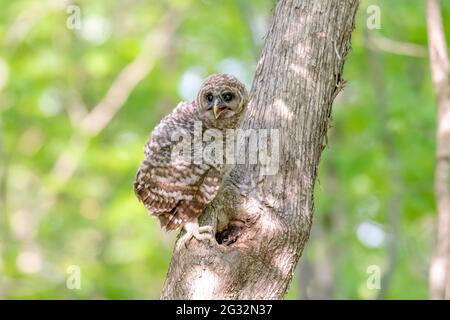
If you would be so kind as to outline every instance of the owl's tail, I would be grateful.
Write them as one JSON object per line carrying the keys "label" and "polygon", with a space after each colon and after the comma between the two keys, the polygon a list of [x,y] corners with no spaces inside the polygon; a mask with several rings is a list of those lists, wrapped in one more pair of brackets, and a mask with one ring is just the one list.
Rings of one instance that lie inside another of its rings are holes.
{"label": "owl's tail", "polygon": [[175,219],[173,215],[166,213],[157,216],[159,220],[161,227],[165,229],[167,231],[172,231],[178,229],[183,223],[176,220]]}
{"label": "owl's tail", "polygon": [[178,228],[188,222],[195,220],[203,212],[204,206],[201,201],[196,201],[196,197],[191,201],[187,201],[183,200],[179,202],[177,206],[173,208],[171,212],[167,214],[157,215],[160,221],[162,226],[168,231],[174,230]]}

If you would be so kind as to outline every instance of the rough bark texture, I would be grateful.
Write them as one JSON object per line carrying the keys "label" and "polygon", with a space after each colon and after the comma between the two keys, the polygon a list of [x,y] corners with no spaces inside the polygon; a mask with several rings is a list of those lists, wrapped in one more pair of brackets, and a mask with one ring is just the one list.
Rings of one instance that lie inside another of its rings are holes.
{"label": "rough bark texture", "polygon": [[256,72],[251,93],[251,100],[242,129],[279,129],[279,160],[278,173],[266,176],[259,164],[234,165],[219,194],[202,216],[201,224],[213,225],[222,234],[228,234],[238,240],[228,245],[193,241],[186,248],[177,242],[162,294],[161,299],[282,299],[290,284],[294,270],[310,232],[313,209],[313,194],[317,168],[328,127],[333,100],[343,85],[342,74],[345,58],[350,46],[351,33],[354,27],[354,19],[358,4],[358,0],[279,0],[276,5],[274,16]]}
{"label": "rough bark texture", "polygon": [[427,6],[428,41],[430,57],[430,69],[438,106],[437,119],[437,137],[435,177],[435,192],[438,215],[437,236],[435,248],[430,268],[430,299],[450,299],[450,185],[450,74],[450,65],[443,27],[440,6],[438,0],[428,0]]}

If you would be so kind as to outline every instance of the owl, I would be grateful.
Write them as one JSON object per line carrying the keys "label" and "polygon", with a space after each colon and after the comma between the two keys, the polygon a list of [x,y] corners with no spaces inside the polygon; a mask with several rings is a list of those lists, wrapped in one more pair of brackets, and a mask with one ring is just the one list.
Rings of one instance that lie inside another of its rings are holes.
{"label": "owl", "polygon": [[[195,154],[200,154],[197,149],[205,147],[202,139],[199,145],[191,142],[200,129],[202,134],[211,129],[221,132],[225,138],[227,130],[237,128],[247,106],[249,97],[244,85],[233,76],[225,74],[216,74],[207,78],[201,86],[195,100],[190,102],[181,102],[169,115],[162,119],[159,125],[154,129],[144,147],[144,159],[141,163],[135,178],[134,187],[135,194],[145,207],[150,215],[158,218],[162,227],[168,231],[183,227],[186,232],[181,240],[190,241],[193,237],[200,241],[207,239],[212,239],[212,228],[208,226],[199,227],[197,218],[201,215],[206,206],[212,201],[217,194],[222,183],[226,166],[206,161],[196,161]],[[182,151],[189,147],[188,152],[179,152],[180,144],[184,147]],[[189,134],[193,139],[186,139]],[[180,137],[186,138],[182,143]]]}

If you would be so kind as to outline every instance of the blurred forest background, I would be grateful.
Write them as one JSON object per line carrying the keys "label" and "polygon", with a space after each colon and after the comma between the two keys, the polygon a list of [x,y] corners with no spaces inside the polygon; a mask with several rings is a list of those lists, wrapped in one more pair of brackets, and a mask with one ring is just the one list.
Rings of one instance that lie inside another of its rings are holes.
{"label": "blurred forest background", "polygon": [[[207,74],[222,72],[233,73],[250,87],[255,67],[272,14],[275,0],[189,0],[53,1],[0,0],[0,299],[27,298],[158,299],[167,271],[176,234],[165,234],[154,219],[150,219],[133,194],[132,181],[143,154],[143,145],[153,127],[181,100],[191,99]],[[328,146],[323,153],[316,190],[313,228],[287,299],[321,298],[344,299],[424,299],[428,297],[428,271],[435,235],[436,211],[433,192],[436,110],[429,70],[424,0],[362,0],[358,14],[352,49],[345,67],[347,86],[335,102]],[[375,4],[381,8],[381,29],[367,30],[367,7]],[[79,266],[81,273],[81,290],[70,290],[65,286],[69,266]],[[368,287],[366,282],[374,267],[382,270],[381,290]],[[442,1],[446,36],[450,37],[450,1]],[[81,19],[80,29],[72,18],[78,7]]]}

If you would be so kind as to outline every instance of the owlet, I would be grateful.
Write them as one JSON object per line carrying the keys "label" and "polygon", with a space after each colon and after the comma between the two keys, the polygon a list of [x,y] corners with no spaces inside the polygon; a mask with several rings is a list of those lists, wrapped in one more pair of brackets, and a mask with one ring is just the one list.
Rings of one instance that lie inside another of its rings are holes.
{"label": "owlet", "polygon": [[[195,160],[198,155],[202,156],[202,151],[197,149],[205,147],[205,143],[203,138],[199,144],[194,142],[198,130],[202,136],[207,130],[215,129],[225,137],[227,129],[236,129],[248,104],[248,93],[243,84],[233,76],[224,74],[218,74],[208,77],[202,85],[194,101],[188,102],[182,102],[154,129],[145,145],[144,158],[137,173],[134,184],[135,193],[148,211],[149,215],[158,217],[162,227],[168,230],[174,230],[183,225],[186,232],[183,238],[188,241],[193,237],[199,240],[211,238],[212,227],[199,227],[197,219],[202,213],[205,208],[216,196],[222,183],[226,166],[217,165],[212,162]],[[181,144],[185,151],[187,147],[189,152],[178,152]],[[184,138],[182,145],[180,137]]]}

